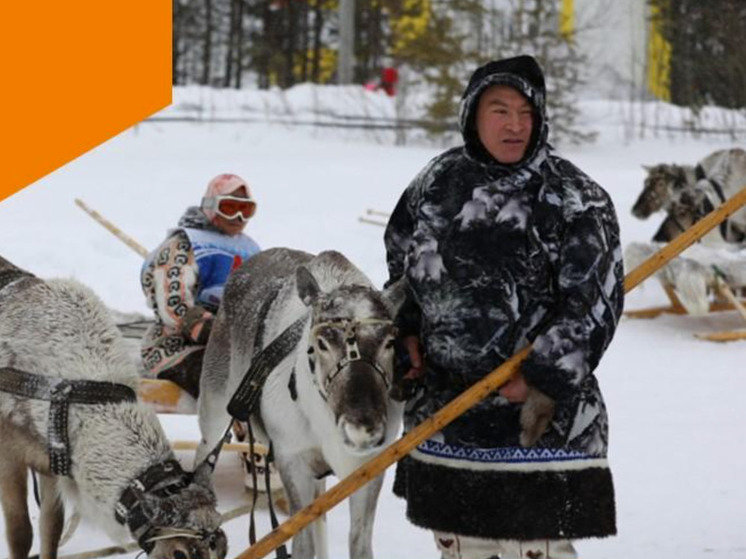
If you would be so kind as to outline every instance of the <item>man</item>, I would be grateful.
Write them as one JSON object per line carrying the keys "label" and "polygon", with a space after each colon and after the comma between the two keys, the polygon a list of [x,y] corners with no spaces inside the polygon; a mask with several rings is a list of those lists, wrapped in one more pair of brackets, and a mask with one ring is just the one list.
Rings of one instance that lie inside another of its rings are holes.
{"label": "man", "polygon": [[464,94],[460,119],[465,145],[448,151],[432,160],[407,188],[392,215],[385,234],[390,283],[406,275],[410,285],[409,297],[398,317],[401,339],[410,363],[405,377],[418,381],[406,407],[405,429],[415,426],[531,342],[534,346],[518,375],[412,452],[398,466],[394,492],[407,499],[407,515],[414,524],[431,529],[444,559],[575,558],[572,539],[607,536],[616,533],[612,478],[607,463],[607,416],[594,370],[614,333],[623,305],[623,271],[617,219],[609,195],[572,164],[553,153],[547,143],[544,75],[535,60],[527,55],[486,64],[474,73]]}
{"label": "man", "polygon": [[222,174],[211,180],[200,207],[190,207],[180,219],[177,228],[170,231],[166,240],[146,258],[141,274],[141,282],[148,304],[155,312],[155,323],[143,337],[142,356],[145,368],[158,378],[172,380],[196,398],[198,394],[203,355],[214,317],[221,300],[224,286],[231,271],[261,250],[250,237],[242,233],[248,221],[255,214],[256,206],[246,181],[234,174]]}

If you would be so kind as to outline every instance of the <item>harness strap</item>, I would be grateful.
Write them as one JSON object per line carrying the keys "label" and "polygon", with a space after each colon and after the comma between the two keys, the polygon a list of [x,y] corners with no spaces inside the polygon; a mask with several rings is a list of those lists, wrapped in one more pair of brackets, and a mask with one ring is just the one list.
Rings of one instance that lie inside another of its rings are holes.
{"label": "harness strap", "polygon": [[[719,200],[719,205],[726,201],[726,199],[723,188],[719,181],[706,175],[703,167],[699,163],[695,168],[695,176],[698,181],[704,180],[709,183]],[[727,218],[720,223],[719,228],[720,233],[723,239],[728,243],[730,235],[729,219]],[[706,200],[710,202],[709,207],[705,206],[704,216],[705,215],[714,209],[716,205],[713,201],[710,201],[708,196],[706,196]],[[743,235],[740,235],[738,239],[734,239],[735,242],[743,242]]]}
{"label": "harness strap", "polygon": [[127,402],[137,402],[136,392],[128,386],[104,381],[71,380],[28,373],[9,367],[2,367],[0,371],[0,391],[27,398],[48,401],[50,402],[48,429],[48,450],[50,458],[50,467],[53,474],[69,476],[71,464],[68,433],[68,425],[69,405],[74,404],[101,404]]}
{"label": "harness strap", "polygon": [[170,459],[165,461],[154,464],[137,477],[132,480],[123,491],[118,502],[115,507],[115,518],[119,523],[128,527],[133,536],[137,537],[141,547],[147,551],[149,529],[142,530],[148,525],[149,520],[142,508],[142,496],[146,493],[166,496],[175,494],[189,485],[190,477],[181,467],[178,461]]}
{"label": "harness strap", "polygon": [[[266,457],[265,470],[264,474],[265,480],[265,487],[268,498],[268,505],[270,516],[272,530],[275,530],[280,526],[274,510],[273,498],[271,489],[270,474],[270,465],[274,460],[273,445],[271,441],[270,442]],[[289,559],[290,556],[285,545],[283,544],[276,549],[276,559]]]}
{"label": "harness strap", "polygon": [[255,441],[251,421],[247,422],[247,427],[249,442],[249,455],[248,457],[244,455],[244,460],[247,468],[250,472],[251,476],[253,489],[252,494],[252,501],[250,514],[249,533],[249,542],[252,547],[256,542],[255,515],[255,510],[258,497],[258,489],[257,485],[258,481],[256,469],[254,462],[255,446]]}
{"label": "harness strap", "polygon": [[[255,452],[255,438],[251,424],[249,421],[247,428],[249,443],[249,457],[243,455],[246,468],[250,473],[252,481],[252,501],[250,511],[250,519],[248,536],[250,547],[256,543],[256,532],[255,511],[258,498],[258,476],[254,462]],[[279,527],[279,523],[274,508],[271,488],[270,475],[270,463],[274,460],[272,443],[270,442],[268,452],[265,457],[264,478],[265,485],[268,501],[268,505],[272,531]],[[289,559],[290,556],[285,545],[283,544],[276,549],[276,559]]]}
{"label": "harness strap", "polygon": [[[264,343],[265,329],[265,319],[277,295],[281,289],[281,285],[277,284],[261,305],[256,321],[258,325],[254,343],[254,352],[251,366],[244,376],[239,386],[229,402],[227,410],[232,417],[240,421],[248,422],[261,395],[262,387],[271,371],[287,356],[300,338],[307,317],[302,317],[283,332],[265,348],[261,349]],[[206,461],[213,472],[224,443],[230,440],[232,420],[226,428],[224,435],[203,461],[194,469],[201,467]]]}
{"label": "harness strap", "polygon": [[251,414],[254,410],[259,401],[263,385],[269,375],[292,351],[301,339],[308,316],[304,315],[298,319],[287,328],[266,347],[253,356],[250,367],[228,405],[228,412],[235,418],[241,421],[248,421]]}

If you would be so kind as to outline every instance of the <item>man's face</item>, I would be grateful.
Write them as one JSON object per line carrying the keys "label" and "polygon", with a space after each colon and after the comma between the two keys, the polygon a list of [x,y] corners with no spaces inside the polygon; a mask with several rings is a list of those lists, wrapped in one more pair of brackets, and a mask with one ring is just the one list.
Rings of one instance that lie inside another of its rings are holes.
{"label": "man's face", "polygon": [[484,91],[480,97],[477,110],[476,121],[479,139],[488,152],[499,162],[505,164],[511,164],[519,162],[524,156],[529,145],[533,126],[533,108],[526,98],[518,91],[511,87],[503,85],[494,85]]}

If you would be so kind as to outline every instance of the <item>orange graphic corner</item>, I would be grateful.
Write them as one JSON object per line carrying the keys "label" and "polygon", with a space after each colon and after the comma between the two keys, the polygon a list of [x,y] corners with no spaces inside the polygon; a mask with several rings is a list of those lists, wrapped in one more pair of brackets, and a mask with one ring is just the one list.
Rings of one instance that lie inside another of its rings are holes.
{"label": "orange graphic corner", "polygon": [[0,89],[0,109],[3,113],[0,176],[0,201],[171,103],[171,0],[129,0],[125,2],[103,2],[99,0],[75,0],[71,2],[6,2],[0,18],[0,48],[3,80]]}

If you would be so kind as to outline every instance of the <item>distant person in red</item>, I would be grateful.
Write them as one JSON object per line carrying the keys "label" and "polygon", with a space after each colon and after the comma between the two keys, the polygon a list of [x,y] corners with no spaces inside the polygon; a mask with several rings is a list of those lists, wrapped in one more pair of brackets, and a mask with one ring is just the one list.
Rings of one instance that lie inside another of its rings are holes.
{"label": "distant person in red", "polygon": [[380,80],[378,83],[374,82],[369,82],[364,85],[364,88],[369,91],[375,91],[382,90],[389,96],[394,96],[396,92],[395,87],[398,80],[398,71],[392,67],[386,67],[381,70]]}

